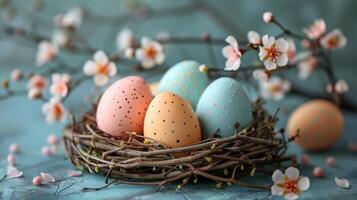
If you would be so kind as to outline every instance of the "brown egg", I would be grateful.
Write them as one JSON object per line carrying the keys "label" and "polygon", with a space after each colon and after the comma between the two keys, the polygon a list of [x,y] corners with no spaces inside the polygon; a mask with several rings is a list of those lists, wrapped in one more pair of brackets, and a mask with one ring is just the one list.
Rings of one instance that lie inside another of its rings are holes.
{"label": "brown egg", "polygon": [[304,104],[299,107],[292,113],[288,122],[287,129],[290,136],[295,136],[299,129],[299,137],[296,138],[295,142],[300,146],[306,150],[317,151],[324,150],[329,148],[335,145],[335,144],[342,134],[344,125],[344,121],[343,116],[339,108],[332,103],[328,101],[324,100],[314,100],[308,102]]}
{"label": "brown egg", "polygon": [[149,106],[145,116],[144,125],[144,136],[151,138],[158,141],[171,148],[187,146],[190,145],[195,144],[201,141],[201,130],[198,119],[189,103],[179,96],[173,93],[169,92],[164,92],[157,95],[152,101]]}

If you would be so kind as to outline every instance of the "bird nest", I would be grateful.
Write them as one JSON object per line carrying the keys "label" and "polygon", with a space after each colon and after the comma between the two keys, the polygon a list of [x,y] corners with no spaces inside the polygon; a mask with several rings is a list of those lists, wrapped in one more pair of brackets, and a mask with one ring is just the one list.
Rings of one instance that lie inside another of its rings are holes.
{"label": "bird nest", "polygon": [[292,139],[285,138],[282,130],[276,131],[274,127],[277,120],[276,115],[272,116],[263,108],[261,102],[255,102],[253,112],[254,120],[250,125],[226,138],[211,138],[194,145],[176,148],[169,148],[157,141],[128,131],[126,139],[113,138],[98,129],[95,118],[95,106],[92,112],[85,113],[80,121],[73,120],[72,125],[64,128],[64,142],[67,156],[76,167],[87,170],[92,173],[100,173],[106,176],[107,186],[114,183],[120,183],[138,185],[151,185],[160,187],[169,183],[178,182],[177,187],[180,188],[190,182],[196,183],[200,179],[208,179],[213,180],[217,187],[221,187],[224,182],[229,185],[236,184],[245,187],[264,189],[268,189],[269,185],[257,184],[254,178],[244,178],[250,182],[244,182],[240,179],[244,176],[253,177],[258,173],[269,174],[269,178],[275,168],[282,168],[285,161],[295,162],[294,156],[286,156],[287,145]]}

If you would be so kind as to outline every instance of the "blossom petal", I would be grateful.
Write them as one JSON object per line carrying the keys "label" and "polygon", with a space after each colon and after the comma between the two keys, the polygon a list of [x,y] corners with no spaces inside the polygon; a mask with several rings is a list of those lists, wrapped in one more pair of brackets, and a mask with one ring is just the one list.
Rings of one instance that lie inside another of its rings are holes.
{"label": "blossom petal", "polygon": [[68,177],[74,177],[81,176],[82,175],[82,171],[74,170],[68,170],[67,173]]}
{"label": "blossom petal", "polygon": [[281,187],[274,185],[271,187],[271,191],[272,195],[277,195],[282,196],[284,191],[285,190]]}
{"label": "blossom petal", "polygon": [[83,73],[88,76],[94,75],[95,74],[96,64],[92,61],[86,61],[86,63],[84,65],[83,69]]}
{"label": "blossom petal", "polygon": [[101,64],[106,65],[109,61],[109,60],[107,56],[104,51],[99,50],[98,52],[97,50],[93,56],[94,61],[98,64]]}
{"label": "blossom petal", "polygon": [[277,68],[277,64],[274,62],[270,60],[266,60],[265,62],[264,60],[264,64],[267,70],[272,70]]}
{"label": "blossom petal", "polygon": [[155,65],[154,60],[150,59],[143,59],[142,62],[142,67],[145,69],[149,69],[154,67]]}
{"label": "blossom petal", "polygon": [[307,190],[310,186],[310,181],[308,177],[302,177],[299,179],[298,186],[299,190],[303,191]]}
{"label": "blossom petal", "polygon": [[236,49],[239,49],[238,42],[237,41],[234,37],[230,35],[231,36],[228,36],[225,40],[225,41]]}
{"label": "blossom petal", "polygon": [[260,46],[259,49],[260,50],[259,53],[260,60],[262,60],[263,61],[266,56],[266,52],[264,48]]}
{"label": "blossom petal", "polygon": [[272,176],[272,179],[274,183],[280,183],[284,182],[284,174],[278,169],[276,170],[275,170]]}
{"label": "blossom petal", "polygon": [[162,53],[158,53],[156,56],[155,61],[157,64],[162,64],[164,62],[165,58],[165,54],[161,52]]}
{"label": "blossom petal", "polygon": [[276,43],[276,47],[279,52],[286,52],[289,48],[289,44],[285,39],[281,38],[280,37],[277,41],[276,39],[275,45]]}
{"label": "blossom petal", "polygon": [[350,186],[350,184],[348,180],[346,179],[341,179],[337,177],[335,177],[335,182],[337,186],[344,189],[348,189]]}
{"label": "blossom petal", "polygon": [[117,72],[117,68],[114,62],[110,62],[109,66],[108,64],[109,72],[109,76],[113,77],[114,76],[115,76]]}
{"label": "blossom petal", "polygon": [[293,193],[289,193],[285,195],[284,194],[284,198],[287,200],[293,200],[298,199],[298,195],[297,195]]}
{"label": "blossom petal", "polygon": [[277,65],[279,66],[283,66],[287,65],[288,61],[288,57],[286,53],[284,53],[280,55],[277,60]]}
{"label": "blossom petal", "polygon": [[230,45],[223,47],[222,50],[222,55],[227,58],[229,58],[230,54],[230,52],[234,51],[233,50],[232,46],[228,46]]}
{"label": "blossom petal", "polygon": [[41,172],[40,174],[43,179],[45,183],[51,183],[55,182],[55,177],[48,173]]}
{"label": "blossom petal", "polygon": [[261,38],[259,34],[260,33],[258,33],[254,31],[249,31],[247,35],[247,36],[249,43],[254,44],[260,44],[261,40]]}
{"label": "blossom petal", "polygon": [[18,170],[17,168],[12,166],[8,166],[7,171],[7,176],[10,178],[14,178],[21,177],[23,174],[23,172]]}
{"label": "blossom petal", "polygon": [[290,167],[286,169],[285,174],[290,180],[297,180],[299,177],[300,173],[298,169],[294,167]]}
{"label": "blossom petal", "polygon": [[108,76],[107,76],[100,74],[99,75],[95,75],[94,77],[94,81],[97,86],[103,86],[108,83],[109,79]]}
{"label": "blossom petal", "polygon": [[242,61],[238,58],[239,59],[228,59],[225,64],[225,68],[223,69],[227,70],[234,71],[239,69],[241,62]]}
{"label": "blossom petal", "polygon": [[275,43],[275,38],[273,37],[269,37],[268,35],[264,35],[262,39],[262,40],[264,47],[269,48]]}

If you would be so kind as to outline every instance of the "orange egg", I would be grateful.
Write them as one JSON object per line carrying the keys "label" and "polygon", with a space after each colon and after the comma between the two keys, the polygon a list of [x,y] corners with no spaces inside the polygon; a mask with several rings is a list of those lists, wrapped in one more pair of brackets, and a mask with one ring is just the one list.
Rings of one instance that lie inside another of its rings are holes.
{"label": "orange egg", "polygon": [[144,125],[144,136],[158,141],[169,147],[175,148],[176,147],[181,147],[190,145],[195,144],[201,141],[201,130],[198,119],[192,108],[188,102],[179,96],[173,93],[169,92],[164,92],[157,95],[152,101],[149,106],[145,116]]}
{"label": "orange egg", "polygon": [[158,89],[159,82],[152,82],[154,83],[150,83],[149,86],[151,90],[153,95],[156,95],[157,93],[157,87]]}
{"label": "orange egg", "polygon": [[290,136],[295,136],[299,129],[299,134],[295,141],[297,144],[306,150],[316,151],[325,150],[335,145],[335,144],[342,134],[344,125],[344,121],[343,116],[340,110],[337,106],[330,102],[325,100],[313,100],[304,104],[299,107],[292,113],[288,122],[287,129]]}

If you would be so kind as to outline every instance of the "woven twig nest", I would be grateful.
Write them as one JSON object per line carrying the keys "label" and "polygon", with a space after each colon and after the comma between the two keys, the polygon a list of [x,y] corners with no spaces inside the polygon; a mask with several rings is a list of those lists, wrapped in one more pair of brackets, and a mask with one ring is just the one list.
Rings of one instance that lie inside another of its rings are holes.
{"label": "woven twig nest", "polygon": [[205,140],[195,145],[177,148],[169,148],[157,141],[129,132],[127,139],[119,139],[108,136],[97,128],[94,111],[85,114],[79,122],[75,122],[64,130],[64,140],[66,152],[68,157],[74,165],[81,169],[86,169],[92,173],[101,173],[108,178],[113,178],[113,183],[120,183],[140,185],[154,185],[160,187],[165,184],[177,181],[182,181],[178,186],[180,187],[190,182],[196,182],[201,177],[213,180],[219,187],[222,183],[235,184],[248,187],[267,189],[268,186],[254,183],[254,178],[251,183],[242,182],[239,178],[243,175],[253,176],[260,172],[271,174],[272,170],[281,167],[282,162],[292,160],[292,156],[284,156],[287,149],[287,144],[290,140],[286,139],[281,131],[275,131],[274,126],[277,119],[266,112],[261,103],[257,102],[254,106],[254,122],[239,132],[233,133],[231,137],[223,138],[213,138]]}

